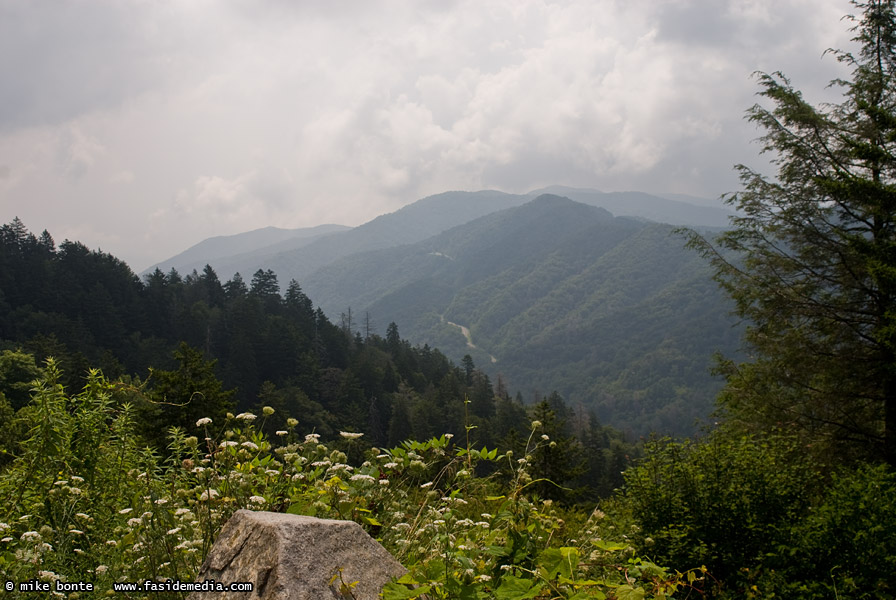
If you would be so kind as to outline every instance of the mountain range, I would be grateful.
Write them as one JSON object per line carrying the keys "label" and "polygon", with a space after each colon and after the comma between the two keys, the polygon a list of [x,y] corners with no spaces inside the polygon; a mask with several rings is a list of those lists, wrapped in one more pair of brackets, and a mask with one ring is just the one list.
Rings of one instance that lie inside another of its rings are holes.
{"label": "mountain range", "polygon": [[248,232],[228,246],[228,237],[209,240],[162,264],[182,270],[184,254],[195,265],[204,260],[224,279],[236,265],[245,277],[259,268],[274,270],[282,283],[296,278],[308,296],[332,318],[354,314],[353,330],[360,330],[362,321],[381,335],[391,321],[409,341],[439,349],[457,362],[468,353],[479,368],[528,401],[556,390],[574,405],[594,412],[602,421],[640,435],[652,431],[687,434],[693,432],[696,420],[708,417],[721,382],[709,374],[714,351],[735,354],[740,332],[728,314],[730,308],[703,260],[684,246],[673,225],[720,227],[731,214],[723,209],[635,192],[611,193],[553,187],[518,196],[494,191],[444,193],[429,197],[353,229],[280,230]]}

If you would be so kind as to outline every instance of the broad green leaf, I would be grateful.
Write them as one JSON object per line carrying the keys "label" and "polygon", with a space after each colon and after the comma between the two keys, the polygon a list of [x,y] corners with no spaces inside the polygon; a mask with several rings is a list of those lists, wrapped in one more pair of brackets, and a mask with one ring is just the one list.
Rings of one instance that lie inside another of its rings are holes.
{"label": "broad green leaf", "polygon": [[385,600],[405,600],[419,597],[431,591],[431,586],[425,585],[415,588],[408,588],[401,584],[396,582],[390,582],[383,588],[382,595]]}
{"label": "broad green leaf", "polygon": [[578,549],[574,547],[562,547],[560,548],[550,548],[545,550],[539,557],[540,568],[545,571],[545,579],[552,580],[559,576],[571,579],[578,565],[579,559]]}
{"label": "broad green leaf", "polygon": [[629,585],[621,585],[616,590],[616,598],[619,600],[644,600],[646,593],[642,587],[634,588]]}
{"label": "broad green leaf", "polygon": [[522,579],[508,575],[502,578],[501,584],[495,592],[495,598],[498,600],[524,600],[533,598],[538,595],[543,587],[543,584],[526,579]]}

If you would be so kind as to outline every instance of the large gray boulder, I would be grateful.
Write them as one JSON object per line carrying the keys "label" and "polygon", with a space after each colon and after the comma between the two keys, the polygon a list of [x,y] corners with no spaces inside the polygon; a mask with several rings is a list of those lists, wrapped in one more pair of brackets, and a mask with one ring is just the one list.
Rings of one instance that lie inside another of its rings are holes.
{"label": "large gray boulder", "polygon": [[[375,600],[390,578],[402,576],[407,571],[390,554],[355,522],[320,519],[298,515],[238,510],[224,526],[200,570],[198,582],[213,580],[217,583],[247,582],[252,584],[253,591],[202,592],[194,591],[187,600],[205,600],[213,597],[220,600],[323,600],[352,598],[356,600]],[[350,594],[346,593],[344,586],[350,587]]]}

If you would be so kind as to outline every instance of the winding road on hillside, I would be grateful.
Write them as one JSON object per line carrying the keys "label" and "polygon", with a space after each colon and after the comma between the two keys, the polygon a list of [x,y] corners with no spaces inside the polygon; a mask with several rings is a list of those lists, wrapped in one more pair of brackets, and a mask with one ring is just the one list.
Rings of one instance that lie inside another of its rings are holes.
{"label": "winding road on hillside", "polygon": [[[466,340],[467,346],[474,349],[479,349],[473,342],[470,330],[466,327],[447,320],[444,317],[444,315],[440,315],[441,321],[447,324],[460,329]],[[493,355],[489,354],[490,359],[492,363],[497,363],[497,359]]]}

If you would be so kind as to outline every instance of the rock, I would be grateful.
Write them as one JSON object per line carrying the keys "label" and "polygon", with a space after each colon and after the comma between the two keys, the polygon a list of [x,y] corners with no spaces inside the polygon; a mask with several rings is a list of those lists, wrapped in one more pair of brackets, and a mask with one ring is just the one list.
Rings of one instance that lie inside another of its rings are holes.
{"label": "rock", "polygon": [[[250,582],[253,586],[253,591],[192,592],[187,600],[200,600],[214,598],[218,600],[323,600],[352,598],[356,600],[375,600],[390,578],[402,576],[407,571],[390,554],[355,522],[320,519],[297,515],[239,510],[225,524],[200,570],[198,582],[213,580],[217,583]],[[351,594],[340,592],[342,585],[350,586]]]}

